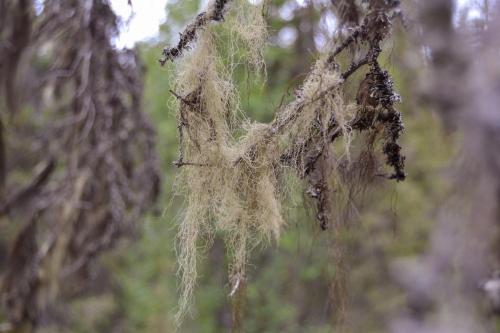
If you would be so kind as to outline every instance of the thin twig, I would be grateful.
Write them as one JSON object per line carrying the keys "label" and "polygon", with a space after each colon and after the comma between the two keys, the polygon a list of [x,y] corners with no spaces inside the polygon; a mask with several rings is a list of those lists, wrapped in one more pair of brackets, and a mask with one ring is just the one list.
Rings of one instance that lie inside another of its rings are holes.
{"label": "thin twig", "polygon": [[180,160],[179,160],[172,162],[172,164],[179,168],[183,166],[192,166],[207,167],[211,165],[204,163],[188,162]]}
{"label": "thin twig", "polygon": [[196,39],[198,31],[206,26],[211,21],[218,22],[223,20],[226,7],[230,0],[216,0],[213,7],[208,11],[200,13],[193,22],[189,24],[181,34],[177,46],[170,48],[164,48],[163,52],[162,52],[164,58],[158,59],[162,67],[168,60],[172,61],[183,53]]}

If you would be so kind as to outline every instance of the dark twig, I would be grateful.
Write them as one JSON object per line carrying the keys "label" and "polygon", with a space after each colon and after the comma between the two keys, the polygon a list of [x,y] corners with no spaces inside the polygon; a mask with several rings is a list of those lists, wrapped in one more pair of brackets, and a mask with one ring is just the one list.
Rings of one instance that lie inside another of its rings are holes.
{"label": "dark twig", "polygon": [[189,162],[180,160],[179,160],[172,162],[173,165],[179,168],[185,166],[192,166],[207,167],[211,165],[204,163]]}
{"label": "dark twig", "polygon": [[363,30],[366,29],[364,25],[355,29],[350,36],[341,43],[329,56],[328,61],[329,63],[334,62],[335,57],[339,54],[346,48],[358,39],[362,33]]}
{"label": "dark twig", "polygon": [[359,61],[351,63],[351,64],[341,75],[341,79],[345,80],[361,67],[368,64],[373,63],[376,61],[381,52],[380,41],[376,41],[369,51],[367,55]]}
{"label": "dark twig", "polygon": [[30,182],[30,183],[14,192],[13,194],[1,203],[0,208],[0,216],[6,214],[19,203],[22,203],[32,197],[36,196],[42,187],[46,184],[54,170],[56,164],[54,159],[50,159],[44,163],[40,170]]}
{"label": "dark twig", "polygon": [[189,48],[191,43],[195,41],[198,31],[208,24],[211,20],[217,22],[222,21],[226,10],[226,7],[230,0],[216,0],[213,8],[205,12],[200,13],[193,22],[189,24],[181,34],[177,46],[170,48],[165,48],[162,53],[164,57],[158,60],[163,67],[168,60],[172,61],[183,53],[187,49]]}

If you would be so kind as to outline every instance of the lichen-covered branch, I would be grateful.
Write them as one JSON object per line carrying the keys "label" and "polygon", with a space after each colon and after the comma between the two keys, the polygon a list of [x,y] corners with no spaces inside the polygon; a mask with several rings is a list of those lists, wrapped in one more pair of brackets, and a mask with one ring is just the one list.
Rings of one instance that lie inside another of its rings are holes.
{"label": "lichen-covered branch", "polygon": [[227,11],[227,7],[231,0],[215,0],[211,8],[205,12],[200,13],[193,22],[188,25],[180,35],[179,41],[175,47],[169,48],[165,48],[162,53],[163,57],[159,61],[162,66],[168,61],[172,61],[176,58],[182,55],[183,52],[189,48],[191,44],[195,41],[200,30],[204,28],[211,21],[218,22],[223,20],[225,12]]}
{"label": "lichen-covered branch", "polygon": [[[181,49],[194,41],[194,36],[198,35],[193,51],[178,60],[179,73],[175,90],[171,92],[179,103],[178,116],[179,158],[174,164],[181,168],[181,192],[186,195],[187,208],[179,232],[179,262],[181,274],[181,294],[179,320],[187,310],[196,279],[197,240],[204,237],[211,238],[211,230],[222,231],[232,260],[230,265],[232,290],[238,290],[238,283],[245,280],[245,267],[248,249],[252,248],[262,239],[277,238],[284,224],[281,208],[283,177],[286,171],[293,171],[296,176],[308,183],[307,194],[316,201],[318,222],[324,231],[331,226],[336,188],[332,188],[331,177],[339,175],[339,157],[332,152],[333,142],[340,138],[344,139],[344,147],[347,155],[354,132],[366,132],[384,142],[381,153],[386,155],[387,163],[395,171],[386,178],[404,180],[404,160],[397,142],[403,128],[400,115],[393,106],[398,99],[388,73],[379,67],[378,58],[382,51],[381,44],[390,34],[393,6],[386,7],[387,2],[373,1],[361,27],[355,29],[350,37],[331,52],[323,55],[314,65],[301,86],[296,91],[294,100],[276,111],[274,119],[266,125],[246,120],[238,122],[235,115],[239,110],[239,102],[229,69],[216,59],[221,56],[213,42],[213,31],[205,25],[212,14],[201,13],[181,36]],[[244,34],[238,26],[233,29],[244,42],[240,47],[251,53],[250,62],[263,54],[254,48],[253,39],[261,40],[266,33],[259,28],[264,24],[258,7],[251,7],[245,0],[235,1],[233,7],[243,12],[233,13],[255,18],[249,22],[261,34]],[[367,77],[360,85],[366,90],[365,97],[362,93],[357,103],[345,100],[343,89],[345,82],[364,66],[369,66]],[[335,57],[354,42],[365,54],[359,61],[354,61],[342,71]],[[168,49],[165,56],[172,59],[181,53],[176,49]],[[366,179],[375,176],[375,169],[370,167],[363,174]],[[212,13],[215,8],[223,8],[223,4],[212,2],[207,13]],[[371,151],[376,144],[370,144],[366,149]],[[355,163],[361,168],[367,165]]]}

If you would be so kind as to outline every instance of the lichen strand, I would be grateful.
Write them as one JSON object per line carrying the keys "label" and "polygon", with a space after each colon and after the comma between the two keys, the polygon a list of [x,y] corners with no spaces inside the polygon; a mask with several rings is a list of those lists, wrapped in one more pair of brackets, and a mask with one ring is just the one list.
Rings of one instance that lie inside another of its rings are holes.
{"label": "lichen strand", "polygon": [[[178,125],[181,144],[179,160],[175,164],[182,167],[177,183],[179,192],[183,193],[187,200],[186,211],[180,226],[178,241],[179,272],[181,281],[181,296],[177,318],[179,322],[188,309],[196,280],[196,262],[201,239],[211,241],[215,232],[220,232],[223,236],[232,259],[230,270],[235,284],[242,284],[248,250],[262,240],[277,239],[283,223],[273,156],[280,156],[258,141],[268,126],[241,119],[237,92],[231,80],[233,66],[223,66],[214,41],[216,35],[212,27],[207,27],[199,33],[197,45],[193,51],[181,60],[178,69],[175,93],[179,103]],[[244,1],[235,1],[235,7],[247,14],[243,23],[256,27],[251,34],[235,24],[232,32],[236,34],[240,47],[246,52],[249,65],[256,67],[263,63],[260,52],[263,46],[255,53],[255,41],[265,42],[265,23],[260,14],[263,9]],[[246,135],[238,139],[233,136],[235,128],[244,127]],[[215,13],[226,2],[216,1],[208,11]],[[255,147],[249,154],[245,153],[250,145]]]}

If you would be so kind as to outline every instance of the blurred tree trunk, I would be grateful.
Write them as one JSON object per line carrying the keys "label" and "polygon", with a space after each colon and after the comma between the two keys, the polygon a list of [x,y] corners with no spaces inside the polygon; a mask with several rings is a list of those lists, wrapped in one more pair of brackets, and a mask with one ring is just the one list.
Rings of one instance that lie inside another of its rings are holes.
{"label": "blurred tree trunk", "polygon": [[47,0],[37,4],[41,10],[35,15],[35,0],[0,0],[0,110],[0,222],[17,226],[17,233],[11,246],[10,256],[2,278],[1,298],[11,325],[18,331],[29,330],[50,322],[55,300],[62,296],[75,295],[88,288],[78,276],[85,275],[100,253],[113,247],[119,239],[134,232],[134,225],[153,205],[159,193],[160,182],[155,133],[148,117],[142,110],[143,68],[136,52],[131,50],[117,50],[113,43],[118,34],[118,19],[107,0]]}
{"label": "blurred tree trunk", "polygon": [[498,61],[500,23],[498,10],[494,14],[484,37],[485,44],[476,49],[463,41],[463,37],[453,25],[453,2],[449,0],[420,1],[420,16],[422,31],[422,43],[429,50],[430,66],[425,76],[425,98],[442,117],[444,122],[463,133],[461,154],[452,168],[453,195],[439,209],[436,215],[436,224],[432,231],[429,247],[425,255],[415,263],[403,262],[395,265],[396,278],[400,281],[408,292],[409,312],[392,322],[392,331],[404,333],[431,332],[493,332],[493,324],[486,308],[484,296],[479,292],[480,283],[498,266],[497,250],[500,203],[500,114],[497,109],[500,104],[500,68]]}

